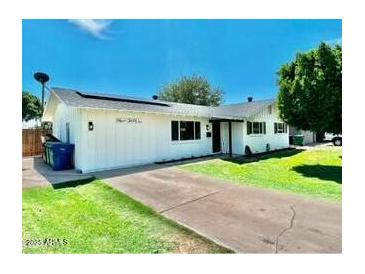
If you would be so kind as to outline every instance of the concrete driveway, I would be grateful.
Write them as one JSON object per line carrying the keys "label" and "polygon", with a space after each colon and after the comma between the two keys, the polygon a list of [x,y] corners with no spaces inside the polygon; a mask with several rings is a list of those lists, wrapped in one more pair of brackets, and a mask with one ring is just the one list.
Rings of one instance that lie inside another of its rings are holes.
{"label": "concrete driveway", "polygon": [[300,196],[258,188],[232,185],[206,176],[185,172],[173,167],[168,167],[143,171],[135,171],[130,174],[115,171],[98,173],[94,176],[101,178],[116,189],[151,207],[163,215],[193,230],[217,243],[227,247],[239,253],[342,253],[342,211],[341,204],[304,198]]}

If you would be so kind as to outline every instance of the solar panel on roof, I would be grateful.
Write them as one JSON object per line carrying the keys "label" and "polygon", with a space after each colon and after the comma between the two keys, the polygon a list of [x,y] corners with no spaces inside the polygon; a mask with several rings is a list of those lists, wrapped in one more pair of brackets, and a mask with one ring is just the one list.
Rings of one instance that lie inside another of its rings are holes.
{"label": "solar panel on roof", "polygon": [[78,91],[76,91],[77,94],[85,98],[93,99],[97,99],[115,101],[128,102],[132,103],[143,104],[153,105],[164,106],[169,107],[169,105],[165,103],[142,99],[134,98],[135,97],[122,96],[106,94],[96,93],[82,93]]}
{"label": "solar panel on roof", "polygon": [[121,99],[135,100],[144,101],[153,101],[151,100],[145,99],[136,97],[120,95],[116,94],[105,93],[95,92],[90,92],[88,91],[87,93],[81,92],[80,91],[78,92],[84,95],[88,95],[100,97],[112,98],[112,99],[116,98]]}

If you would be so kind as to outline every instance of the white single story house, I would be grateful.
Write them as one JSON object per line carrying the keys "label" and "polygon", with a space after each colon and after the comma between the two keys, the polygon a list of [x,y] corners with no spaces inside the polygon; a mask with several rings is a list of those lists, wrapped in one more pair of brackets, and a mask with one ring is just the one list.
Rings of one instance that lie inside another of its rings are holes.
{"label": "white single story house", "polygon": [[152,100],[96,93],[85,93],[70,89],[52,88],[42,120],[53,122],[53,135],[63,142],[75,144],[74,162],[75,168],[84,173],[101,170],[111,169],[186,158],[203,156],[218,153],[226,153],[237,155],[244,155],[247,151],[247,146],[252,153],[258,153],[285,148],[289,147],[288,127],[279,118],[275,100],[247,101],[243,103],[213,107],[168,102],[159,100]]}

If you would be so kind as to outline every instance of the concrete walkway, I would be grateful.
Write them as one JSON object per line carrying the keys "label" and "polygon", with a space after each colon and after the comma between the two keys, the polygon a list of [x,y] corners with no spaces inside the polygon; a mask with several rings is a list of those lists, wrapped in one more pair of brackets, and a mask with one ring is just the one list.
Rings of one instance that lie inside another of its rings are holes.
{"label": "concrete walkway", "polygon": [[166,217],[171,219],[222,245],[240,253],[340,253],[342,249],[342,211],[341,204],[308,199],[299,196],[258,188],[232,185],[206,176],[185,172],[172,167],[154,169],[153,166],[145,171],[144,169],[121,173],[117,171],[96,173],[95,176],[101,178],[113,187],[149,206]]}
{"label": "concrete walkway", "polygon": [[78,181],[87,179],[91,179],[94,177],[88,173],[87,175],[78,173],[75,169],[70,170],[58,171],[54,171],[51,167],[44,163],[43,159],[39,156],[33,157],[26,157],[22,158],[22,188],[49,186],[55,186],[74,181]]}

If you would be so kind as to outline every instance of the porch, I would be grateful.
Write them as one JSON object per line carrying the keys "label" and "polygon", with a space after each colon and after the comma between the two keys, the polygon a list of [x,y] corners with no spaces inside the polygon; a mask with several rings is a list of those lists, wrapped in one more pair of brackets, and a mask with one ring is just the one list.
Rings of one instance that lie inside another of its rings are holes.
{"label": "porch", "polygon": [[212,123],[212,149],[213,153],[219,153],[219,152],[230,155],[228,156],[232,158],[234,154],[239,155],[244,155],[243,140],[243,124],[244,120],[238,119],[231,119],[213,118],[208,122]]}

